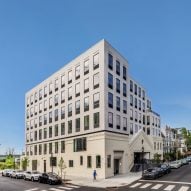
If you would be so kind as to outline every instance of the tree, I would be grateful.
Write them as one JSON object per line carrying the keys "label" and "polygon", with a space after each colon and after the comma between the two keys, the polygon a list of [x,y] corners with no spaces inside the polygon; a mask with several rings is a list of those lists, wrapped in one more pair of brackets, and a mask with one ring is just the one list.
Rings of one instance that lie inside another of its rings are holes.
{"label": "tree", "polygon": [[[63,171],[63,170],[67,168],[67,167],[64,161],[63,157],[62,156],[58,164],[59,169],[60,168],[61,173],[61,177],[62,179]],[[65,179],[65,173],[67,172],[64,172],[64,181]]]}
{"label": "tree", "polygon": [[154,156],[154,160],[158,165],[160,163],[161,159],[161,154],[155,153]]}
{"label": "tree", "polygon": [[28,164],[29,166],[29,161],[28,157],[24,157],[21,162],[22,169],[25,171],[26,171]]}

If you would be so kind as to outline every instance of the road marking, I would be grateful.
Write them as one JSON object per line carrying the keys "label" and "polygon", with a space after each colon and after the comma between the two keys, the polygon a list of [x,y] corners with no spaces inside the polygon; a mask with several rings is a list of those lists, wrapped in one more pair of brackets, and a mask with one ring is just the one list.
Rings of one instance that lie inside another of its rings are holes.
{"label": "road marking", "polygon": [[163,184],[156,184],[156,185],[151,188],[151,189],[155,189],[156,190],[160,188],[160,186],[161,188]]}
{"label": "road marking", "polygon": [[48,190],[57,191],[63,191],[63,190],[55,188],[51,188]]}
{"label": "road marking", "polygon": [[57,187],[59,188],[68,190],[72,190],[73,188],[66,187],[60,186],[61,187]]}
{"label": "road marking", "polygon": [[[153,180],[149,180],[149,182],[160,183],[167,183],[178,184],[182,184],[191,185],[191,182],[182,182],[168,181],[161,181]],[[148,180],[138,180],[141,182],[148,182]]]}
{"label": "road marking", "polygon": [[170,191],[176,186],[174,185],[169,185],[163,190]]}
{"label": "road marking", "polygon": [[73,185],[67,184],[68,187],[75,188],[81,188],[79,186],[75,185]]}
{"label": "road marking", "polygon": [[139,188],[146,188],[150,186],[151,185],[153,184],[148,183],[144,185]]}
{"label": "road marking", "polygon": [[24,190],[27,191],[35,191],[39,189],[40,188],[31,188],[33,189]]}
{"label": "road marking", "polygon": [[129,187],[134,188],[138,186],[142,184],[141,183],[137,183]]}
{"label": "road marking", "polygon": [[186,191],[190,188],[188,186],[183,186],[177,191]]}

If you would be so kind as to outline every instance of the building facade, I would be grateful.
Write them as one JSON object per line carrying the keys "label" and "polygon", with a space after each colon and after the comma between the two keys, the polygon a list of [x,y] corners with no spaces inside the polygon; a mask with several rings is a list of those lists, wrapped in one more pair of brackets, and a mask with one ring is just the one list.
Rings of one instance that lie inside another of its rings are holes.
{"label": "building facade", "polygon": [[67,167],[65,172],[69,175],[92,176],[92,172],[95,168],[100,178],[105,178],[113,176],[117,174],[123,174],[129,172],[135,163],[139,163],[142,158],[149,159],[153,158],[155,153],[162,154],[163,149],[160,125],[160,115],[153,111],[151,107],[151,102],[146,93],[144,88],[129,76],[128,63],[126,59],[106,41],[102,40],[82,54],[44,81],[26,93],[25,103],[26,101],[26,116],[25,120],[26,124],[26,154],[29,158],[28,170],[53,171],[59,173],[58,164],[62,156]]}

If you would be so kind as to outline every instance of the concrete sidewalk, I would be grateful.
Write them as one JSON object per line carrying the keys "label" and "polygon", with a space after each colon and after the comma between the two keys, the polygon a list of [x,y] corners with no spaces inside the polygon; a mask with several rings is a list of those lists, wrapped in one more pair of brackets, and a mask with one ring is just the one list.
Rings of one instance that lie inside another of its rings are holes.
{"label": "concrete sidewalk", "polygon": [[140,172],[136,173],[130,173],[122,175],[118,175],[110,178],[104,179],[99,179],[99,176],[96,181],[93,181],[93,176],[90,180],[90,178],[79,177],[71,176],[67,176],[66,174],[66,180],[68,180],[67,183],[69,183],[81,186],[98,187],[102,188],[111,187],[117,187],[124,186],[130,184],[135,181],[140,179],[142,175],[142,173]]}

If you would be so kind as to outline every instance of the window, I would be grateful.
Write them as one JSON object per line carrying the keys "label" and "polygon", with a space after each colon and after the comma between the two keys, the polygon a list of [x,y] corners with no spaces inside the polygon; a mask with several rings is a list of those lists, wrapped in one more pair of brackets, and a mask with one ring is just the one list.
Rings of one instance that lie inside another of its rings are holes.
{"label": "window", "polygon": [[64,103],[65,101],[65,91],[64,89],[61,93],[61,103]]}
{"label": "window", "polygon": [[138,126],[139,125],[135,124],[135,133],[139,132],[138,131]]}
{"label": "window", "polygon": [[37,93],[38,92],[35,92],[34,99],[35,99],[35,103],[36,103],[38,98]]}
{"label": "window", "polygon": [[113,128],[113,113],[109,112],[108,115],[108,126],[112,128]]}
{"label": "window", "polygon": [[133,120],[133,111],[134,110],[130,109],[130,119]]}
{"label": "window", "polygon": [[86,151],[87,143],[86,137],[82,137],[84,138],[80,138],[74,139],[73,145],[74,143],[74,152]]}
{"label": "window", "polygon": [[55,142],[55,153],[58,153],[58,142]]}
{"label": "window", "polygon": [[110,54],[108,54],[108,66],[112,71],[113,69],[113,56]]}
{"label": "window", "polygon": [[49,123],[52,123],[52,112],[53,111],[49,112]]}
{"label": "window", "polygon": [[52,126],[50,126],[49,129],[49,138],[52,138]]}
{"label": "window", "polygon": [[87,116],[84,116],[84,130],[89,130],[89,115],[85,115]]}
{"label": "window", "polygon": [[76,66],[75,71],[75,78],[78,79],[80,78],[80,65],[78,66]]}
{"label": "window", "polygon": [[43,139],[42,138],[42,129],[40,129],[39,132],[39,140]]}
{"label": "window", "polygon": [[68,134],[71,134],[72,132],[72,120],[68,121]]}
{"label": "window", "polygon": [[133,95],[130,95],[130,105],[133,106]]}
{"label": "window", "polygon": [[96,157],[96,168],[101,168],[101,157],[102,156],[98,155]]}
{"label": "window", "polygon": [[72,71],[69,71],[68,74],[68,83],[69,85],[72,81]]}
{"label": "window", "polygon": [[[32,117],[34,112],[34,108],[32,107],[31,106],[30,113],[31,117]],[[42,105],[42,104],[41,103],[41,105]]]}
{"label": "window", "polygon": [[[45,100],[44,103],[44,111],[48,110],[47,109],[47,100]],[[37,112],[37,105],[35,109],[36,109]]]}
{"label": "window", "polygon": [[49,94],[52,94],[53,88],[53,86],[52,81],[49,85]]}
{"label": "window", "polygon": [[109,73],[108,74],[108,87],[112,89],[113,89],[113,75]]}
{"label": "window", "polygon": [[47,145],[46,142],[43,146],[43,152],[45,156],[47,153]]}
{"label": "window", "polygon": [[93,97],[94,105],[94,109],[99,107],[100,100],[100,96],[99,93],[95,93]]}
{"label": "window", "polygon": [[123,117],[123,130],[126,131],[127,131],[127,118],[125,117]]}
{"label": "window", "polygon": [[92,166],[92,157],[91,156],[87,156],[87,168],[91,168]]}
{"label": "window", "polygon": [[133,134],[133,123],[130,123],[130,134]]}
{"label": "window", "polygon": [[116,79],[116,92],[120,93],[120,80],[118,79]]}
{"label": "window", "polygon": [[123,83],[123,96],[126,97],[127,95],[127,88],[125,83]]}
{"label": "window", "polygon": [[64,106],[62,107],[61,108],[61,119],[65,119],[65,106]]}
{"label": "window", "polygon": [[120,74],[120,62],[118,61],[116,61],[116,72],[119,76]]}
{"label": "window", "polygon": [[120,97],[117,96],[116,99],[116,108],[119,112],[120,110]]}
{"label": "window", "polygon": [[37,118],[34,119],[35,128],[37,128]]}
{"label": "window", "polygon": [[72,103],[70,104],[68,104],[68,117],[72,116]]}
{"label": "window", "polygon": [[61,153],[65,153],[65,141],[61,141]]}
{"label": "window", "polygon": [[88,78],[84,80],[84,93],[90,92],[89,91],[89,78]]}
{"label": "window", "polygon": [[130,92],[133,92],[133,82],[134,81],[130,80]]}
{"label": "window", "polygon": [[139,100],[139,110],[141,110],[141,100]]}
{"label": "window", "polygon": [[52,143],[49,143],[49,154],[53,153],[52,152]]}
{"label": "window", "polygon": [[127,101],[123,100],[123,113],[125,113],[126,115],[127,111]]}
{"label": "window", "polygon": [[42,95],[43,93],[41,88],[39,91],[39,100],[43,99],[42,98]]}
{"label": "window", "polygon": [[76,132],[80,132],[80,118],[78,118],[74,121],[76,121]]}
{"label": "window", "polygon": [[[39,103],[39,113],[41,113],[43,109],[42,108],[42,103]],[[32,107],[31,109],[33,109]],[[33,112],[32,111],[32,113],[33,113]]]}
{"label": "window", "polygon": [[84,112],[87,111],[89,111],[89,97],[85,97],[84,100]]}
{"label": "window", "polygon": [[80,96],[80,83],[77,83],[75,87],[75,93],[76,97]]}
{"label": "window", "polygon": [[44,136],[44,139],[48,138],[47,137],[47,128],[44,128],[44,134],[43,132]]}
{"label": "window", "polygon": [[145,92],[146,91],[142,90],[142,99],[145,100]]}
{"label": "window", "polygon": [[137,94],[137,84],[134,84],[134,92],[136,96]]}
{"label": "window", "polygon": [[54,98],[54,101],[56,107],[58,104],[58,94],[56,94]]}
{"label": "window", "polygon": [[108,107],[113,108],[113,94],[109,92],[108,95]]}
{"label": "window", "polygon": [[65,135],[65,123],[61,123],[61,135]]}
{"label": "window", "polygon": [[126,80],[127,76],[127,70],[125,66],[123,66],[123,79]]}
{"label": "window", "polygon": [[53,100],[51,96],[49,99],[49,108],[51,109],[53,104]]}
{"label": "window", "polygon": [[58,124],[56,124],[54,130],[55,137],[56,136],[58,136]]}
{"label": "window", "polygon": [[55,82],[55,91],[59,90],[58,89],[58,79],[56,79]]}
{"label": "window", "polygon": [[68,88],[68,100],[71,100],[72,98],[72,87]]}
{"label": "window", "polygon": [[75,113],[78,114],[80,113],[80,100],[79,100],[75,102]]}
{"label": "window", "polygon": [[42,126],[42,116],[40,116],[39,119],[39,127]]}
{"label": "window", "polygon": [[94,75],[93,78],[94,89],[98,88],[99,86],[99,73],[98,73]]}
{"label": "window", "polygon": [[33,103],[33,99],[34,99],[32,94],[30,98],[31,106]]}
{"label": "window", "polygon": [[138,90],[139,89],[138,93],[139,91],[138,96],[141,97],[141,88],[139,86]]}
{"label": "window", "polygon": [[84,61],[84,75],[88,74],[89,72],[89,60],[85,60],[87,61]]}
{"label": "window", "polygon": [[73,167],[74,166],[73,161],[74,160],[69,160],[69,167]]}
{"label": "window", "polygon": [[54,112],[54,117],[55,121],[58,121],[58,110],[57,108]]}
{"label": "window", "polygon": [[136,122],[138,118],[138,114],[136,110],[135,112],[135,120]]}
{"label": "window", "polygon": [[57,164],[57,158],[55,157],[50,157],[50,166],[55,166],[56,168]]}
{"label": "window", "polygon": [[82,167],[83,163],[83,156],[80,156],[80,164]]}
{"label": "window", "polygon": [[143,101],[143,112],[145,112],[145,103]]}
{"label": "window", "polygon": [[44,114],[44,125],[48,124],[47,123],[47,114]]}
{"label": "window", "polygon": [[61,87],[64,87],[65,85],[65,75],[62,75],[61,78]]}
{"label": "window", "polygon": [[37,145],[35,145],[34,148],[34,155],[37,155]]}
{"label": "window", "polygon": [[116,115],[116,128],[119,129],[120,129],[120,115]]}
{"label": "window", "polygon": [[93,66],[94,70],[98,68],[99,68],[99,53],[97,53],[97,54],[93,56]]}
{"label": "window", "polygon": [[111,168],[111,155],[107,155],[107,168]]}
{"label": "window", "polygon": [[98,128],[99,126],[99,112],[95,113],[94,114],[94,128]]}
{"label": "window", "polygon": [[137,108],[137,98],[135,98],[135,108]]}

